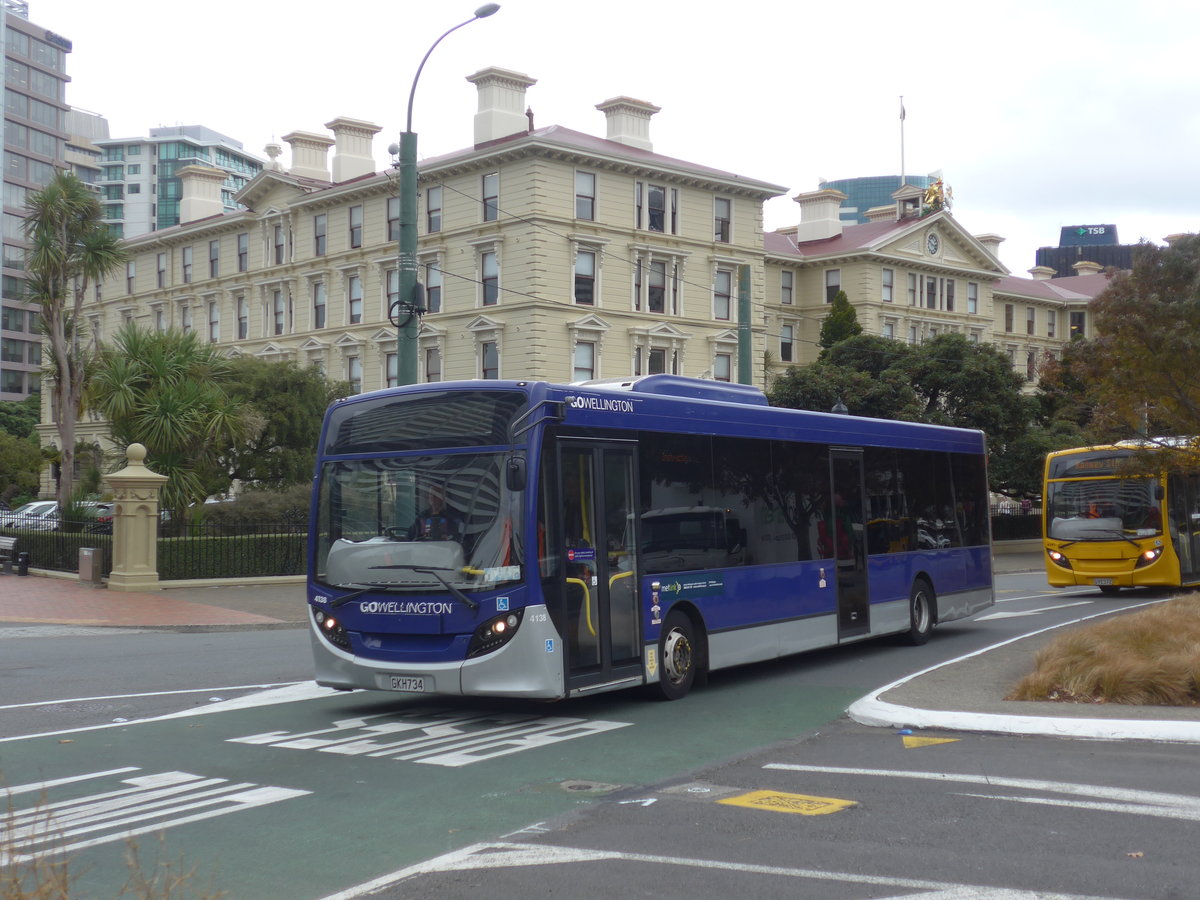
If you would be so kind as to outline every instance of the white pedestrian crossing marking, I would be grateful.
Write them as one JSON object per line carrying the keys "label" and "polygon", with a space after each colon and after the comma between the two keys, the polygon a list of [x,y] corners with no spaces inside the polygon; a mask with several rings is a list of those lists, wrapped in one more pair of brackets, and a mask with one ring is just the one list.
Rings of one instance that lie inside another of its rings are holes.
{"label": "white pedestrian crossing marking", "polygon": [[338,720],[331,727],[300,733],[276,731],[230,739],[231,742],[350,755],[392,759],[448,767],[459,767],[564,741],[628,727],[631,723],[564,717],[540,717],[529,714],[482,714],[439,709]]}
{"label": "white pedestrian crossing marking", "polygon": [[[11,812],[0,823],[0,866],[29,861],[47,855],[71,852],[140,835],[307,795],[310,791],[242,783],[175,771],[121,779],[121,787],[63,800],[54,800],[56,788],[93,779],[104,779],[138,769],[123,768],[21,786],[4,792]],[[42,798],[40,802],[24,808],[13,807],[14,796],[35,792]]]}

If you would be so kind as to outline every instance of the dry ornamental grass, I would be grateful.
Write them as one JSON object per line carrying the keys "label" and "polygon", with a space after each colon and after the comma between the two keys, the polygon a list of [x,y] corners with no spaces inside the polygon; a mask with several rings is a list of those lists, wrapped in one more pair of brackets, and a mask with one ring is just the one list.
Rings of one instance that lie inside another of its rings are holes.
{"label": "dry ornamental grass", "polygon": [[1061,635],[1036,655],[1034,671],[1022,678],[1005,699],[1141,705],[1200,706],[1200,596],[1189,594],[1129,615],[1123,615]]}

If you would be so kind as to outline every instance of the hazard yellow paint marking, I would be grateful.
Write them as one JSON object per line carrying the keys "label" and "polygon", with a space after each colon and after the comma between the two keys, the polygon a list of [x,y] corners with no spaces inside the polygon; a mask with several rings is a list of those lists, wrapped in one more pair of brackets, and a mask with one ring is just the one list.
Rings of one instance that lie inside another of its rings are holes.
{"label": "hazard yellow paint marking", "polygon": [[947,743],[956,742],[960,739],[953,739],[904,736],[903,743],[906,749],[911,749],[920,748]]}
{"label": "hazard yellow paint marking", "polygon": [[716,801],[721,804],[804,815],[820,815],[838,812],[857,805],[856,801],[760,790]]}

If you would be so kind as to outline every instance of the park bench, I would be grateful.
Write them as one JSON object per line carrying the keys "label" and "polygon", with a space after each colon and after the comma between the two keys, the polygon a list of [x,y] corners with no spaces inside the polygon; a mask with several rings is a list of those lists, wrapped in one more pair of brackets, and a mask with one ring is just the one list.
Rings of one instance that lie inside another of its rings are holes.
{"label": "park bench", "polygon": [[15,545],[18,538],[14,537],[0,536],[0,564],[5,574],[12,574],[12,565]]}

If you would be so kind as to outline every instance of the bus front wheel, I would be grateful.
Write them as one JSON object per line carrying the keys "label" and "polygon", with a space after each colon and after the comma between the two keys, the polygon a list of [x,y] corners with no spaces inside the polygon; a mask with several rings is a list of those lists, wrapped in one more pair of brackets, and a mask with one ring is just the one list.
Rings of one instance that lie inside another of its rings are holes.
{"label": "bus front wheel", "polygon": [[665,700],[679,700],[688,693],[695,681],[697,669],[697,651],[693,624],[690,618],[681,612],[672,612],[666,618],[659,641],[660,673],[657,688],[658,697]]}
{"label": "bus front wheel", "polygon": [[906,636],[909,643],[915,645],[922,645],[927,642],[933,629],[934,615],[934,596],[932,586],[925,579],[918,579],[914,582],[910,595],[910,627]]}

